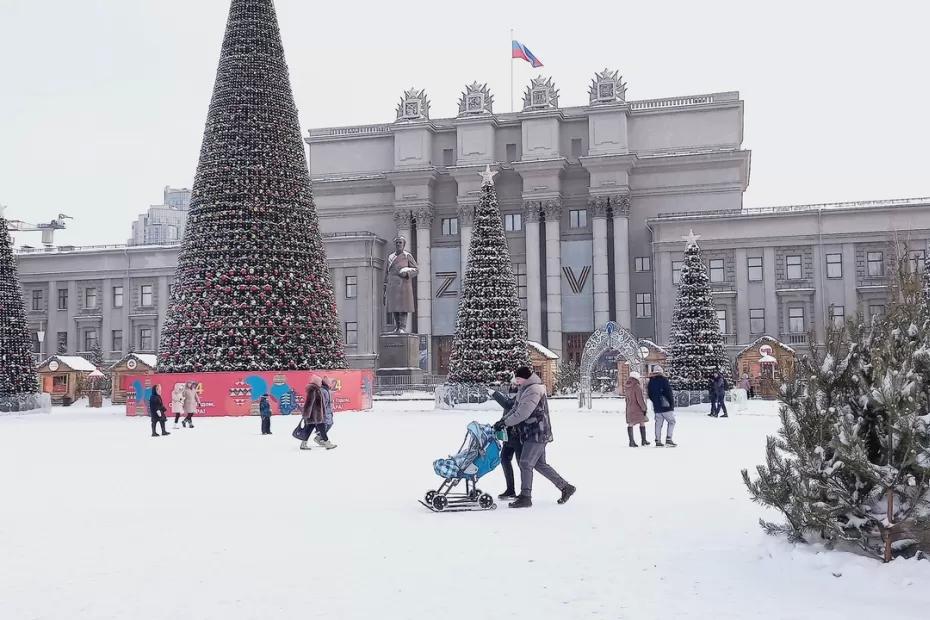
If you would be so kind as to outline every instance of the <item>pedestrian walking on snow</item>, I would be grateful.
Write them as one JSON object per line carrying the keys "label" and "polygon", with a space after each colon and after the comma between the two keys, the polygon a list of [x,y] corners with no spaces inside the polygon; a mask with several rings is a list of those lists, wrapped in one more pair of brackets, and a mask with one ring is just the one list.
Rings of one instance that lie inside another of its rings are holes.
{"label": "pedestrian walking on snow", "polygon": [[151,395],[149,401],[149,408],[151,420],[151,429],[152,437],[158,437],[156,430],[156,424],[160,423],[162,436],[171,434],[166,431],[165,424],[167,419],[165,414],[167,410],[163,402],[161,395],[161,385],[153,386]]}
{"label": "pedestrian walking on snow", "polygon": [[176,383],[172,391],[171,398],[171,408],[174,415],[174,428],[178,430],[180,418],[183,412],[184,392],[186,388],[186,383]]}
{"label": "pedestrian walking on snow", "polygon": [[323,442],[328,440],[328,434],[333,425],[334,415],[334,404],[332,392],[333,380],[329,377],[322,377],[321,389],[323,396],[324,412],[323,425],[327,439],[324,440],[318,430],[314,440],[317,444],[326,447]]}
{"label": "pedestrian walking on snow", "polygon": [[651,445],[646,438],[645,424],[648,420],[647,415],[647,407],[641,382],[641,376],[639,372],[633,370],[624,384],[624,389],[626,409],[626,420],[628,428],[629,447],[638,447],[634,439],[633,427],[638,425],[640,429],[641,440],[642,446]]}
{"label": "pedestrian walking on snow", "polygon": [[565,504],[577,489],[564,480],[546,461],[546,445],[553,440],[545,386],[531,368],[524,366],[515,370],[515,381],[518,386],[517,398],[513,407],[504,417],[494,425],[495,430],[507,429],[508,435],[512,432],[519,432],[522,442],[522,447],[518,462],[521,473],[521,492],[514,502],[509,503],[510,508],[524,508],[532,506],[532,491],[534,470],[539,472],[562,492],[558,504]]}
{"label": "pedestrian walking on snow", "polygon": [[188,382],[183,394],[183,408],[185,415],[182,425],[189,428],[193,428],[192,418],[202,404],[197,393],[197,382]]}
{"label": "pedestrian walking on snow", "polygon": [[268,393],[261,396],[259,403],[259,409],[261,420],[261,435],[268,435],[272,434],[270,429],[271,423],[271,417],[272,413]]}
{"label": "pedestrian walking on snow", "polygon": [[[709,394],[711,402],[711,408],[710,417],[728,417],[725,401],[725,397],[727,389],[726,381],[720,372],[715,372],[709,383]],[[719,413],[722,409],[722,415]]]}
{"label": "pedestrian walking on snow", "polygon": [[738,386],[745,391],[748,399],[754,398],[753,387],[748,375],[744,374]]}
{"label": "pedestrian walking on snow", "polygon": [[[647,386],[648,397],[652,404],[655,417],[655,447],[678,447],[672,438],[676,422],[674,410],[674,395],[669,380],[664,375],[662,366],[655,366],[654,374],[650,379]],[[667,424],[665,444],[661,441],[663,424]]]}
{"label": "pedestrian walking on snow", "polygon": [[[322,387],[322,378],[319,376],[313,376],[310,383],[307,388],[302,416],[305,425],[311,426],[318,434],[321,439],[320,445],[328,449],[337,447],[329,442],[324,421],[325,417],[325,412],[324,397]],[[306,440],[300,443],[300,450],[309,450],[311,449]]]}
{"label": "pedestrian walking on snow", "polygon": [[[497,498],[501,500],[515,499],[516,495],[513,462],[515,456],[518,463],[522,452],[522,442],[517,428],[512,428],[506,435],[506,439],[503,443],[500,458],[502,468],[505,478],[506,488]],[[495,390],[489,390],[490,394],[504,409],[504,415],[510,412],[516,403],[516,397],[512,398]]]}

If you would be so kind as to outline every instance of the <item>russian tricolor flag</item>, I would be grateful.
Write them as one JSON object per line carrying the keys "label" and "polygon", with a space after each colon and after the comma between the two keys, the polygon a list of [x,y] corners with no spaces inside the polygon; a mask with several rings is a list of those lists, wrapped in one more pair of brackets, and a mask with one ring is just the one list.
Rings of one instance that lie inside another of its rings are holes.
{"label": "russian tricolor flag", "polygon": [[522,59],[530,63],[533,68],[543,67],[543,63],[537,58],[533,54],[525,45],[516,40],[512,40],[512,59],[515,58]]}

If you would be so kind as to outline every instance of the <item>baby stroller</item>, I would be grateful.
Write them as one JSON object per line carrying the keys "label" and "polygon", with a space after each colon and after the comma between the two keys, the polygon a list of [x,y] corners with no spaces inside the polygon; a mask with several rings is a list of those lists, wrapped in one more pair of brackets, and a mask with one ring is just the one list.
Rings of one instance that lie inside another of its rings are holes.
{"label": "baby stroller", "polygon": [[[454,512],[496,509],[496,505],[491,495],[484,493],[476,486],[477,480],[500,465],[500,445],[491,426],[472,421],[467,427],[466,437],[458,453],[448,458],[435,460],[433,464],[434,472],[445,480],[436,491],[430,490],[425,495],[425,500],[419,502],[434,512]],[[464,493],[452,493],[455,488],[463,479],[465,483]]]}

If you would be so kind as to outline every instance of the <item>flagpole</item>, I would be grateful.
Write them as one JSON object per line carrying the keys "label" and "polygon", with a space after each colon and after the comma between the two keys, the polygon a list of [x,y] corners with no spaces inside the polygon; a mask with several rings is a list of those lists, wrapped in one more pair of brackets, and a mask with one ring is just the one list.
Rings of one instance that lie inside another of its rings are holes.
{"label": "flagpole", "polygon": [[[513,113],[514,111],[514,68],[513,70],[514,60],[511,56],[510,73],[510,112]],[[514,30],[512,27],[510,30],[511,45],[511,49],[512,49],[514,37]]]}

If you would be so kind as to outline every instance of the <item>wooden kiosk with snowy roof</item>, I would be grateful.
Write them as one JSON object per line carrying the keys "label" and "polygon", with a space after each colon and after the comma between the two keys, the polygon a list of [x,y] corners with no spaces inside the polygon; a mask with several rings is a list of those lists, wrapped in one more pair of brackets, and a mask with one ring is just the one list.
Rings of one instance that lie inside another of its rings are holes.
{"label": "wooden kiosk with snowy roof", "polygon": [[549,349],[539,343],[531,341],[527,341],[527,347],[531,364],[536,374],[541,378],[547,389],[548,394],[553,394],[556,379],[557,365],[559,356]]}
{"label": "wooden kiosk with snowy roof", "polygon": [[40,363],[37,368],[42,391],[51,395],[52,403],[58,405],[69,405],[82,396],[82,390],[88,376],[97,369],[92,362],[83,357],[77,356],[54,355]]}
{"label": "wooden kiosk with snowy roof", "polygon": [[793,378],[796,360],[796,350],[770,336],[762,336],[739,353],[736,359],[739,375],[738,380],[747,374],[754,388],[756,396],[765,399],[772,399],[776,398],[782,383]]}
{"label": "wooden kiosk with snowy roof", "polygon": [[123,385],[123,376],[128,375],[150,375],[156,373],[157,356],[152,354],[129,353],[111,366],[109,372],[111,377],[112,399],[112,404],[125,404],[128,394]]}

